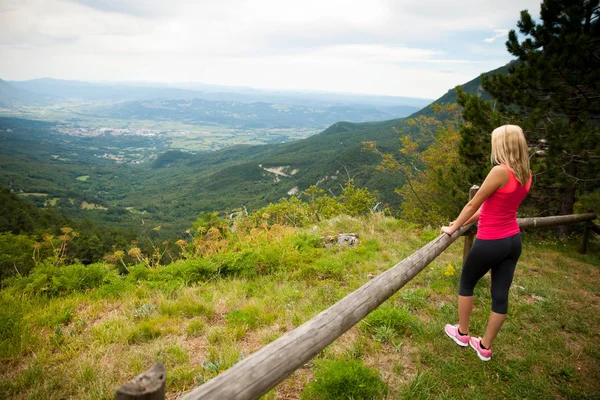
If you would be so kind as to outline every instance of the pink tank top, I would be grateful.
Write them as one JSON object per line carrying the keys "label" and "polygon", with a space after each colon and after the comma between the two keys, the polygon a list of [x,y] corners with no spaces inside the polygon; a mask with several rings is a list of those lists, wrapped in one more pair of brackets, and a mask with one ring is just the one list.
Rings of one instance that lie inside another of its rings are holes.
{"label": "pink tank top", "polygon": [[509,170],[509,179],[506,185],[496,191],[484,201],[481,210],[476,238],[484,240],[492,240],[501,239],[512,236],[520,232],[516,218],[518,209],[521,203],[527,194],[531,186],[531,175],[525,187],[521,185],[516,178],[512,170],[505,165],[501,164]]}

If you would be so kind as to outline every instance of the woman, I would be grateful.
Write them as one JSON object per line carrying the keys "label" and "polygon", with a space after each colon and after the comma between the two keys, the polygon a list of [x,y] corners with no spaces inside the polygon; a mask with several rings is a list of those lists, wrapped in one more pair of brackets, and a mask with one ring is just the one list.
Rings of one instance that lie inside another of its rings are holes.
{"label": "woman", "polygon": [[[517,261],[521,253],[520,229],[516,220],[517,209],[529,191],[531,183],[531,171],[529,165],[528,147],[522,129],[515,125],[506,125],[495,129],[492,134],[492,163],[497,165],[493,167],[475,196],[464,208],[456,220],[448,226],[441,227],[441,232],[451,235],[461,227],[479,220],[478,229],[475,242],[464,263],[461,275],[458,300],[459,324],[445,326],[445,333],[459,345],[465,347],[469,345],[475,350],[482,361],[489,361],[492,355],[491,346],[506,318],[508,306],[508,295]],[[470,318],[473,307],[473,291],[476,283],[491,269],[491,286],[492,308],[485,334],[482,338],[469,337],[468,332]]]}

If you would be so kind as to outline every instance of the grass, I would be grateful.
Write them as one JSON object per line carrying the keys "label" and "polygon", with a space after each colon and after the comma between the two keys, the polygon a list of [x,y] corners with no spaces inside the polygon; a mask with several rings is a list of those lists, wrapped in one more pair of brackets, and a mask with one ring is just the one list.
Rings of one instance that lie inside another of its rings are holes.
{"label": "grass", "polygon": [[[114,389],[160,360],[167,366],[167,399],[205,382],[328,307],[425,244],[436,232],[377,215],[367,219],[341,218],[320,223],[315,230],[321,237],[350,231],[359,233],[360,243],[356,248],[312,248],[299,251],[283,232],[257,244],[261,249],[259,261],[270,267],[263,273],[248,273],[207,279],[181,279],[177,273],[195,273],[198,267],[193,263],[165,267],[126,279],[108,275],[105,282],[81,286],[78,290],[59,291],[55,297],[16,293],[7,288],[0,291],[0,398],[57,399],[69,398],[114,399]],[[589,256],[578,255],[576,241],[556,242],[525,236],[523,253],[510,294],[509,317],[494,346],[493,360],[483,364],[470,348],[460,348],[441,333],[445,323],[457,321],[456,294],[461,266],[462,243],[453,245],[419,275],[356,326],[350,329],[307,365],[299,369],[265,396],[270,399],[323,398],[429,399],[434,398],[572,398],[589,399],[600,398],[600,285],[600,243],[596,237],[589,244]],[[477,290],[471,333],[482,336],[490,309],[489,278],[484,278]]]}

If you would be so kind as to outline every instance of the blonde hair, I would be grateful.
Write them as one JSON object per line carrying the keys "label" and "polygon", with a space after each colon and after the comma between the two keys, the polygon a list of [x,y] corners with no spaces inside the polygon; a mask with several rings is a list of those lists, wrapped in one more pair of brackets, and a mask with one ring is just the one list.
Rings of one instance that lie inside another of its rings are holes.
{"label": "blonde hair", "polygon": [[493,164],[505,164],[510,168],[521,185],[526,185],[530,177],[531,172],[530,167],[527,143],[522,129],[516,125],[505,125],[495,129],[492,133],[491,145],[492,149],[491,156],[491,160]]}

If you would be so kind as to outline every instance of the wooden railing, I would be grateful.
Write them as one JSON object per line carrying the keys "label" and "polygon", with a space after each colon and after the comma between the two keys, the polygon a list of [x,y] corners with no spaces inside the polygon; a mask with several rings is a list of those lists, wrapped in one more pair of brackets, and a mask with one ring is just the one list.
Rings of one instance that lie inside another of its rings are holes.
{"label": "wooden railing", "polygon": [[[442,234],[408,257],[368,282],[329,308],[295,329],[287,333],[219,375],[188,393],[183,399],[188,400],[256,399],[270,390],[300,367],[306,363],[406,284],[463,234],[469,231],[470,226],[464,226],[451,236]],[[137,377],[130,384],[118,389],[116,399],[121,400],[145,399],[152,400],[164,400],[164,369],[156,371],[156,367]],[[521,229],[548,227],[589,221],[596,219],[596,213],[536,218],[517,219]],[[163,380],[152,384],[153,379]],[[125,387],[131,389],[126,393]]]}

